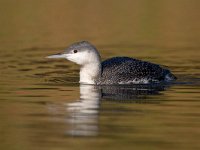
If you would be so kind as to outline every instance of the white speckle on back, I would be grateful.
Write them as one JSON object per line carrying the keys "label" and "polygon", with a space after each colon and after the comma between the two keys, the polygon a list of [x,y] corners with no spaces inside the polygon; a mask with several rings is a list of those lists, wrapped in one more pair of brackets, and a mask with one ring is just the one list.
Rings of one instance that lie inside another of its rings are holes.
{"label": "white speckle on back", "polygon": [[135,79],[128,81],[120,81],[119,84],[148,84],[149,82],[149,80],[144,78],[145,79]]}

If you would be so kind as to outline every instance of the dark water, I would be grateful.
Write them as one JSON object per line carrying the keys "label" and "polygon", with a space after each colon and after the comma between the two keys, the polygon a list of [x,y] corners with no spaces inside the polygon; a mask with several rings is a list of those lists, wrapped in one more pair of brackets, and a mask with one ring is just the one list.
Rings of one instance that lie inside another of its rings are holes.
{"label": "dark water", "polygon": [[[106,149],[134,149],[141,150],[170,149],[195,150],[200,149],[200,77],[200,12],[199,8],[200,4],[199,0],[167,0],[159,1],[137,0],[133,1],[105,0],[94,1],[90,0],[61,0],[57,1],[43,0],[26,1],[22,0],[14,1],[0,0],[0,114],[0,149],[14,150],[41,149],[55,150]],[[115,87],[111,86],[99,87],[79,85],[79,67],[65,60],[48,60],[44,57],[61,51],[69,44],[81,40],[88,40],[97,46],[101,53],[103,59],[120,55],[133,57],[168,66],[179,79],[173,85],[153,85],[144,87],[138,86],[121,86]]]}

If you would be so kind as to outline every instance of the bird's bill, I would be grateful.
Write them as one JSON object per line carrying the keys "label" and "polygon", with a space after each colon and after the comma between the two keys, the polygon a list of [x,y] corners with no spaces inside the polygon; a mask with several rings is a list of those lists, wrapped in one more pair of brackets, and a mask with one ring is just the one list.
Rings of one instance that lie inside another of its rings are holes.
{"label": "bird's bill", "polygon": [[66,55],[61,53],[57,54],[56,54],[45,57],[47,58],[66,58]]}

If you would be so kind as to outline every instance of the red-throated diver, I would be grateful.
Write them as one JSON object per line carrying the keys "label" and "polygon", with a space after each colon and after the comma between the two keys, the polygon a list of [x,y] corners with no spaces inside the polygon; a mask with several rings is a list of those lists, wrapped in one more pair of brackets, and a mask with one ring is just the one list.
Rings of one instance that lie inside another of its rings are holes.
{"label": "red-throated diver", "polygon": [[156,83],[164,81],[169,82],[177,79],[168,69],[166,69],[161,67],[160,65],[140,60],[128,57],[117,57],[111,58],[101,62],[101,58],[99,53],[93,45],[86,41],[82,41],[73,44],[68,47],[64,52],[46,57],[49,58],[64,58],[71,61],[81,65],[80,72],[80,83],[87,84],[93,84],[102,85],[109,84],[107,85],[114,84],[139,84]]}

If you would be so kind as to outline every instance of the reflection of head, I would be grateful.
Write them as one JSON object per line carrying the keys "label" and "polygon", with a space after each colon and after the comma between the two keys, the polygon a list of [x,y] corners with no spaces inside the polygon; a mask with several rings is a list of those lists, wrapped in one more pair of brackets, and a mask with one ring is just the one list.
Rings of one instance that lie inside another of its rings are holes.
{"label": "reflection of head", "polygon": [[[71,103],[67,102],[63,104],[64,107],[59,106],[55,104],[49,104],[48,107],[50,112],[54,114],[58,113],[59,114],[63,114],[63,110],[67,117],[67,127],[69,127],[67,130],[67,134],[71,136],[97,136],[99,132],[99,110],[103,111],[104,109],[103,108],[99,109],[101,100],[112,100],[115,102],[132,103],[144,103],[142,102],[149,103],[156,103],[153,101],[149,101],[148,96],[149,95],[155,95],[159,94],[159,91],[163,91],[166,87],[170,87],[169,86],[163,85],[143,85],[109,86],[102,86],[84,85],[80,85],[80,99],[78,100],[73,100],[75,101]],[[112,105],[111,108],[115,109]]]}

